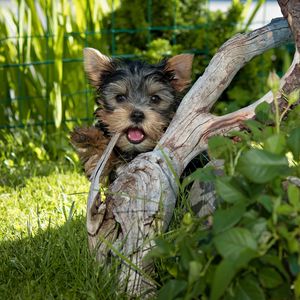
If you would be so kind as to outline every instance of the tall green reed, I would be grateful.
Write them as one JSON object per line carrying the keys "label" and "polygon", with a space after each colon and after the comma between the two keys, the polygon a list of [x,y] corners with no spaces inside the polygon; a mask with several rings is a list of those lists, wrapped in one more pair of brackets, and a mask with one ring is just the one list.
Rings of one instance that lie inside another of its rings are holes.
{"label": "tall green reed", "polygon": [[96,46],[101,44],[101,21],[104,14],[110,10],[111,5],[110,1],[80,0],[69,1],[65,0],[54,1],[48,0],[19,0],[10,2],[10,6],[0,6],[0,125],[7,128],[24,126],[30,124],[55,124],[55,128],[59,128],[64,120],[84,120],[92,117],[93,103],[91,92],[87,86],[82,67],[82,49],[92,43]]}

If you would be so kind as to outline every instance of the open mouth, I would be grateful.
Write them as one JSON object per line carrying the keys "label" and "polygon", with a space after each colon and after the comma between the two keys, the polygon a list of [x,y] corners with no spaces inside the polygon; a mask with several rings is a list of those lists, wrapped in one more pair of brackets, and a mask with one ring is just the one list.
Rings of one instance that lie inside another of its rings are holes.
{"label": "open mouth", "polygon": [[143,130],[139,128],[129,128],[126,133],[127,134],[127,138],[129,141],[130,142],[134,144],[138,144],[142,142],[145,138],[145,134]]}

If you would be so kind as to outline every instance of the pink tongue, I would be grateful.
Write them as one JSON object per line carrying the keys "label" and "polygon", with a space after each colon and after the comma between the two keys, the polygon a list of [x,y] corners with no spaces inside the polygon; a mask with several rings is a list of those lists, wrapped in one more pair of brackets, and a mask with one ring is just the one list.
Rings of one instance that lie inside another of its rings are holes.
{"label": "pink tongue", "polygon": [[130,141],[135,142],[141,142],[143,140],[144,136],[144,134],[140,129],[136,128],[132,128],[127,131],[127,136]]}

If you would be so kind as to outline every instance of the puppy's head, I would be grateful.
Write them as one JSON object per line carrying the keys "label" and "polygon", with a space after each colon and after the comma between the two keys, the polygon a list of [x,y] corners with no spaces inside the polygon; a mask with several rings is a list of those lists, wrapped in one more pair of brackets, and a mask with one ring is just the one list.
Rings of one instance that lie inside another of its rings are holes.
{"label": "puppy's head", "polygon": [[143,152],[151,150],[157,143],[171,119],[178,105],[180,99],[179,95],[190,83],[193,55],[187,54],[178,55],[154,65],[139,61],[114,60],[100,53],[99,51],[92,48],[86,48],[84,51],[84,67],[91,84],[96,88],[99,95],[98,101],[99,107],[95,113],[97,117],[110,133],[118,132],[122,133],[117,145],[123,152]]}

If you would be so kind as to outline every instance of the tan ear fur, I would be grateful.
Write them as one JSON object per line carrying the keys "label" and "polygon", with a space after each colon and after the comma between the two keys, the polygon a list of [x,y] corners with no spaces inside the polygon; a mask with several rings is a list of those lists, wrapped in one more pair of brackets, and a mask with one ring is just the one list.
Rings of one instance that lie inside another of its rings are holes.
{"label": "tan ear fur", "polygon": [[94,87],[98,87],[101,82],[101,75],[103,72],[111,69],[111,59],[107,56],[103,54],[99,51],[93,48],[84,48],[83,52],[84,56],[84,68],[88,78],[90,82]]}
{"label": "tan ear fur", "polygon": [[168,59],[167,64],[166,70],[169,71],[173,71],[175,76],[172,82],[173,87],[178,91],[180,92],[187,88],[191,81],[192,62],[193,62],[194,55],[192,54],[180,54]]}

